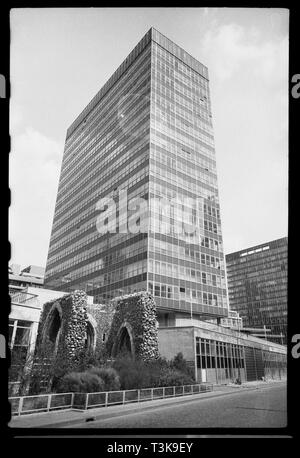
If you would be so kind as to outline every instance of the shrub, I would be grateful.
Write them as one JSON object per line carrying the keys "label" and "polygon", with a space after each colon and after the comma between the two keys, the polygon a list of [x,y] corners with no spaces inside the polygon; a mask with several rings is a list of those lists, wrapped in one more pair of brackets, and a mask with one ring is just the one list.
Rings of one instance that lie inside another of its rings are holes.
{"label": "shrub", "polygon": [[103,367],[93,367],[88,370],[88,373],[93,374],[97,376],[103,380],[104,384],[104,390],[107,391],[113,391],[120,390],[121,383],[120,382],[120,378],[117,372],[114,368],[110,367],[107,368]]}
{"label": "shrub", "polygon": [[161,386],[160,382],[161,376],[169,370],[170,370],[170,363],[164,358],[159,358],[159,359],[152,361],[146,362],[145,365],[145,370],[147,371],[148,377],[148,382],[146,387],[157,387]]}
{"label": "shrub", "polygon": [[86,372],[71,372],[63,377],[58,385],[57,392],[80,392],[84,393],[91,392],[97,392],[104,391],[104,381],[98,376],[94,374]]}
{"label": "shrub", "polygon": [[187,361],[183,358],[183,355],[180,351],[173,359],[170,363],[170,366],[176,370],[188,375],[190,377],[194,379],[194,372],[192,368],[188,365]]}
{"label": "shrub", "polygon": [[79,372],[84,372],[94,367],[99,367],[103,361],[103,354],[104,353],[97,349],[96,351],[84,349],[78,353],[77,358],[76,367],[74,363],[74,367],[73,370],[75,370]]}
{"label": "shrub", "polygon": [[193,378],[186,374],[177,370],[171,369],[169,371],[164,373],[160,378],[160,386],[179,386],[184,385],[193,384],[194,382]]}
{"label": "shrub", "polygon": [[119,357],[117,358],[113,365],[119,376],[122,390],[137,389],[150,386],[150,378],[149,371],[144,362],[140,360],[134,360],[130,357],[127,356],[123,358]]}
{"label": "shrub", "polygon": [[[194,383],[193,375],[192,377],[191,370],[182,356],[181,353],[170,362],[163,358],[160,358],[156,360],[145,362],[141,360],[134,360],[129,357],[120,357],[115,361],[114,366],[119,375],[121,384],[121,389],[127,390],[130,389],[136,389],[165,386],[175,386]],[[181,370],[175,367],[180,366]]]}
{"label": "shrub", "polygon": [[94,374],[91,374],[87,372],[83,372],[81,376],[82,386],[82,391],[85,392],[97,392],[104,391],[104,382],[101,378]]}
{"label": "shrub", "polygon": [[62,378],[58,384],[57,388],[57,392],[79,392],[80,390],[81,384],[80,373],[77,373],[73,372],[68,374],[63,377]]}

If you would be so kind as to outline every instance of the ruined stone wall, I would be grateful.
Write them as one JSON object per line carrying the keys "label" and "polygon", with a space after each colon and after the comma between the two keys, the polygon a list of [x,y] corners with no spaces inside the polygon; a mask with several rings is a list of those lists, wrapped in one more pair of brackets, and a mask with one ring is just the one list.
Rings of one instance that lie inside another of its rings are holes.
{"label": "ruined stone wall", "polygon": [[[43,347],[52,345],[52,350],[58,360],[63,357],[71,362],[76,360],[77,355],[85,348],[88,323],[90,323],[93,335],[93,351],[109,358],[116,357],[120,349],[123,337],[127,333],[130,340],[130,349],[133,356],[145,360],[155,359],[159,357],[158,346],[158,339],[156,315],[156,306],[152,295],[146,292],[134,293],[115,299],[109,305],[95,304],[87,305],[87,294],[82,291],[75,291],[60,298],[47,303],[44,306],[39,325],[36,351]],[[58,313],[61,321],[55,342],[51,342],[49,336],[54,313]]]}
{"label": "ruined stone wall", "polygon": [[[42,312],[38,330],[37,343],[37,350],[48,347],[55,353],[58,359],[62,353],[71,360],[76,359],[77,354],[84,348],[87,322],[87,296],[85,292],[78,290],[45,304]],[[51,328],[54,316],[58,312],[60,319],[60,325],[55,342],[51,342],[49,336],[49,332]]]}
{"label": "ruined stone wall", "polygon": [[156,305],[152,296],[147,292],[135,293],[123,296],[115,300],[115,311],[112,322],[109,336],[107,342],[107,352],[114,357],[117,355],[119,342],[123,326],[125,327],[130,337],[132,352],[135,358],[140,358],[144,360],[149,360],[158,358],[158,339],[156,315]]}

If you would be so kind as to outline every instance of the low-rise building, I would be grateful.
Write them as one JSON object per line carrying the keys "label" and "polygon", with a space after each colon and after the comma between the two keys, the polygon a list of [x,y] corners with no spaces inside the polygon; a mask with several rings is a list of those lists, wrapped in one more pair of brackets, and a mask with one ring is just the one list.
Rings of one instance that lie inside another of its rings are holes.
{"label": "low-rise building", "polygon": [[159,351],[162,356],[168,359],[173,358],[179,351],[194,369],[197,382],[208,382],[216,384],[227,384],[240,378],[240,382],[258,380],[264,378],[286,378],[286,363],[287,351],[285,346],[251,336],[239,331],[203,321],[188,318],[184,321],[175,322],[173,327],[158,327],[158,333]]}

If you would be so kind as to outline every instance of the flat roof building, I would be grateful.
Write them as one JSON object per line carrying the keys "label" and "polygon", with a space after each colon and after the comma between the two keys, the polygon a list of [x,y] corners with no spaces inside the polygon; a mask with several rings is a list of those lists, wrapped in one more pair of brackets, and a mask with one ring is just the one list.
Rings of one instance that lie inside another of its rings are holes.
{"label": "flat roof building", "polygon": [[9,274],[9,288],[10,290],[15,289],[23,289],[29,286],[38,287],[42,288],[44,283],[44,279],[40,277],[36,277],[31,275],[19,275]]}
{"label": "flat roof building", "polygon": [[45,268],[38,266],[32,265],[30,265],[25,268],[21,270],[21,274],[24,275],[28,274],[29,275],[40,278],[43,278],[45,274]]}
{"label": "flat roof building", "polygon": [[228,286],[229,302],[230,308],[237,311],[242,318],[244,327],[257,328],[261,329],[265,326],[269,331],[266,336],[270,340],[280,343],[286,344],[287,334],[287,273],[288,239],[286,237],[226,255],[227,276]]}
{"label": "flat roof building", "polygon": [[38,266],[31,265],[21,270],[20,265],[14,264],[9,265],[9,288],[10,292],[17,290],[22,290],[28,287],[35,287],[42,288],[44,283],[45,268]]}
{"label": "flat roof building", "polygon": [[199,382],[209,382],[215,384],[227,384],[239,379],[242,383],[265,379],[286,379],[287,373],[286,363],[287,355],[287,350],[285,346],[249,335],[233,329],[203,321],[178,319],[175,322],[173,327],[158,327],[159,353],[167,359],[173,358],[179,351],[195,371],[195,379]]}
{"label": "flat roof building", "polygon": [[67,132],[46,269],[45,284],[47,288],[68,290],[81,289],[94,296],[96,301],[102,303],[120,295],[148,289],[155,296],[160,322],[172,324],[176,314],[198,315],[205,319],[228,316],[228,306],[214,143],[208,69],[185,51],[152,27],[69,128]]}

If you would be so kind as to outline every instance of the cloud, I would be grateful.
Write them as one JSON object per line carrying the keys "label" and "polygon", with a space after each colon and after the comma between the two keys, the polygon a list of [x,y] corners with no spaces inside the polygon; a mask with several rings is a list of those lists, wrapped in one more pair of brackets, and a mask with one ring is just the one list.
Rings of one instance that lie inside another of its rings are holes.
{"label": "cloud", "polygon": [[10,181],[11,197],[10,220],[10,239],[12,246],[12,256],[14,261],[23,264],[32,264],[45,265],[56,196],[61,160],[63,149],[62,145],[30,127],[28,127],[19,133],[12,136],[10,159]]}
{"label": "cloud", "polygon": [[29,126],[23,132],[12,137],[12,160],[16,160],[16,168],[22,160],[27,167],[37,163],[43,166],[47,166],[51,163],[58,165],[60,162],[62,151],[61,145],[56,141],[47,137]]}
{"label": "cloud", "polygon": [[263,40],[259,31],[254,27],[246,28],[236,24],[228,24],[221,26],[214,24],[205,34],[202,41],[202,53],[208,63],[212,75],[221,82],[231,77],[238,71],[250,72],[251,76],[255,76],[272,85],[276,84],[281,81],[288,78],[288,37],[279,38],[276,42]]}
{"label": "cloud", "polygon": [[286,235],[287,227],[287,195],[288,177],[287,173],[288,115],[288,36],[278,35],[269,40],[269,35],[254,25],[247,27],[231,23],[222,25],[215,23],[210,25],[204,36],[201,54],[209,69],[211,84],[212,107],[215,133],[220,194],[224,245],[227,253]]}

